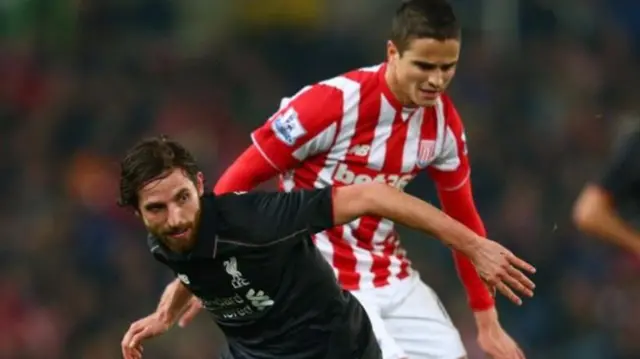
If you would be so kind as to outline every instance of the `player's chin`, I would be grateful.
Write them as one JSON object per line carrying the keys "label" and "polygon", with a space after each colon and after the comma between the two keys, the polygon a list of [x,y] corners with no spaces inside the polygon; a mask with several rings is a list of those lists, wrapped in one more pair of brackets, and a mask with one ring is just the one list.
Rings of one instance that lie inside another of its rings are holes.
{"label": "player's chin", "polygon": [[189,228],[179,233],[164,234],[164,237],[168,243],[171,243],[173,248],[180,249],[181,251],[185,251],[191,248],[193,243],[195,242],[195,235],[193,229]]}
{"label": "player's chin", "polygon": [[437,94],[433,93],[423,93],[422,91],[418,90],[417,91],[417,92],[414,96],[413,101],[417,106],[426,107],[430,107],[435,105],[438,97]]}
{"label": "player's chin", "polygon": [[436,100],[434,99],[424,99],[418,98],[414,100],[415,105],[422,107],[430,107],[435,106],[436,102]]}

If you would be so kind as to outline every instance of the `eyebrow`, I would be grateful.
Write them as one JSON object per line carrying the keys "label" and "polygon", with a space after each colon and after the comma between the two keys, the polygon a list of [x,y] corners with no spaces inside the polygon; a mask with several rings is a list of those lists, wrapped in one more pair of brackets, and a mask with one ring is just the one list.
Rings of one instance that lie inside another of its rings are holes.
{"label": "eyebrow", "polygon": [[190,191],[186,188],[181,188],[180,190],[176,192],[173,196],[173,199],[176,200],[181,196],[184,194],[189,192]]}
{"label": "eyebrow", "polygon": [[425,61],[417,60],[413,60],[412,63],[423,66],[428,67],[450,67],[456,65],[458,61],[457,60],[449,63],[440,64],[440,65],[433,63]]}
{"label": "eyebrow", "polygon": [[147,210],[157,209],[166,206],[166,204],[162,202],[150,202],[146,204],[145,203],[144,208]]}
{"label": "eyebrow", "polygon": [[[161,208],[167,205],[165,202],[149,202],[144,205],[144,209],[150,210],[148,209]],[[172,197],[173,200],[177,200],[179,196],[184,195],[182,194],[188,193],[188,189],[183,187],[175,193]]]}

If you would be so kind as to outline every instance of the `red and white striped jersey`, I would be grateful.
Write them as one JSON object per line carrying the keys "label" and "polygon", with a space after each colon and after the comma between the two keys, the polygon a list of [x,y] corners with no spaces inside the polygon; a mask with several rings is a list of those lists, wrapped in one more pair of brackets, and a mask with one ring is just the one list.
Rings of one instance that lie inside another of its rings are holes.
{"label": "red and white striped jersey", "polygon": [[[384,78],[386,64],[376,66],[359,69],[304,88],[291,98],[283,99],[280,110],[263,125],[252,133],[252,141],[268,162],[281,172],[280,185],[283,190],[319,188],[377,181],[402,189],[420,171],[427,170],[439,189],[456,189],[468,180],[469,170],[463,125],[451,101],[445,94],[441,96],[433,107],[405,108],[392,94]],[[343,288],[350,290],[384,286],[394,281],[409,276],[411,272],[410,262],[401,247],[392,222],[378,217],[362,217],[350,223],[315,235],[314,240],[318,249],[332,265]]]}

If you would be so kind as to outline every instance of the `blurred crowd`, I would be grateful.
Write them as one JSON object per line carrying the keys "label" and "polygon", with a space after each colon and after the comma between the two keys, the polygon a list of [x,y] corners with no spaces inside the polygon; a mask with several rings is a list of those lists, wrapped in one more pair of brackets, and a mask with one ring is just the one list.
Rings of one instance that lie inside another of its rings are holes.
{"label": "blurred crowd", "polygon": [[[153,261],[146,248],[143,228],[132,215],[116,207],[119,158],[126,148],[142,137],[163,133],[184,142],[196,155],[210,185],[249,143],[248,134],[275,110],[281,98],[308,84],[354,68],[382,62],[391,12],[398,1],[276,0],[195,0],[181,1],[159,0],[12,0],[0,2],[0,193],[0,227],[3,231],[0,253],[0,359],[111,359],[120,357],[119,342],[129,323],[151,312],[171,274]],[[462,61],[450,92],[467,126],[476,200],[491,236],[537,266],[537,295],[519,308],[499,299],[501,320],[532,358],[630,359],[640,357],[640,260],[577,232],[570,223],[572,201],[585,182],[597,178],[619,136],[636,126],[639,74],[640,2],[631,0],[483,0],[454,0],[464,27]],[[402,239],[422,277],[437,290],[463,335],[472,359],[481,357],[476,345],[474,323],[447,249],[435,241],[403,229]],[[145,346],[146,359],[213,359],[220,337],[214,324],[203,314],[187,329],[177,329]],[[417,178],[407,191],[436,202],[427,176]]]}

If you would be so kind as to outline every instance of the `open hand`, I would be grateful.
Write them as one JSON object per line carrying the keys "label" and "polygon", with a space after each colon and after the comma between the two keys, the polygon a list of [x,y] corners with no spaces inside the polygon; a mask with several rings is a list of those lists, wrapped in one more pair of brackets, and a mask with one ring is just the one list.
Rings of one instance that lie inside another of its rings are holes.
{"label": "open hand", "polygon": [[498,327],[493,329],[481,330],[478,336],[478,343],[482,350],[492,359],[526,359],[525,355],[517,344],[502,328]]}
{"label": "open hand", "polygon": [[523,304],[521,298],[515,294],[514,290],[529,297],[533,297],[533,292],[535,285],[521,270],[525,271],[532,274],[535,273],[535,269],[532,265],[517,257],[510,251],[498,243],[487,239],[478,241],[477,246],[468,255],[480,276],[491,288],[499,291],[515,304],[519,305]]}
{"label": "open hand", "polygon": [[496,307],[474,313],[478,330],[478,344],[488,358],[495,359],[526,359],[525,355],[513,338],[502,328],[498,319]]}

